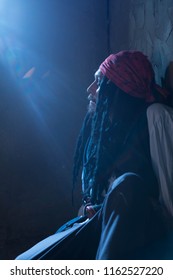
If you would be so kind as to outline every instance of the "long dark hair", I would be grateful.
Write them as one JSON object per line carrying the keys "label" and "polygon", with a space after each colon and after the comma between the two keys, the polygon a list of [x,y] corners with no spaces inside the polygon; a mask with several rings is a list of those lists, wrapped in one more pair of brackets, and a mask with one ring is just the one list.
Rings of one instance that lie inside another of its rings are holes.
{"label": "long dark hair", "polygon": [[[137,113],[136,108],[140,110],[141,106],[144,106],[145,102],[139,98],[135,98],[123,92],[112,83],[105,77],[103,77],[101,84],[98,98],[95,113],[87,113],[82,126],[78,139],[74,158],[73,181],[73,186],[75,186],[77,181],[78,175],[80,174],[81,166],[84,170],[84,183],[83,198],[87,201],[89,196],[92,203],[99,203],[103,200],[102,194],[104,190],[106,192],[109,184],[109,180],[113,172],[116,172],[114,163],[117,156],[119,154],[127,136],[129,129],[129,124],[133,122]],[[110,121],[110,111],[114,111],[111,123]],[[117,111],[121,112],[121,116],[115,113]],[[122,109],[118,109],[121,105]]]}

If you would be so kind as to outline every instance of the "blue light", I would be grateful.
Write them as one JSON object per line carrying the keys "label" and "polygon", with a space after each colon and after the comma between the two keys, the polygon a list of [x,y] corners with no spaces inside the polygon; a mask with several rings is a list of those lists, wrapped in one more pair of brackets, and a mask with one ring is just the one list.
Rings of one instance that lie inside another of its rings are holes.
{"label": "blue light", "polygon": [[[71,76],[67,77],[66,68],[63,71],[62,65],[57,58],[55,60],[57,49],[52,52],[52,47],[51,36],[47,38],[49,31],[54,30],[51,25],[55,25],[57,17],[53,17],[54,21],[48,20],[49,23],[45,22],[45,15],[47,15],[47,7],[49,7],[49,1],[37,1],[31,0],[27,1],[19,0],[0,0],[0,59],[4,66],[8,71],[15,82],[16,87],[20,90],[14,93],[24,102],[29,117],[43,136],[43,137],[48,139],[56,145],[57,137],[57,126],[63,126],[59,120],[64,118],[64,107],[70,106],[70,102],[66,102],[66,93],[68,94],[71,90],[67,80],[72,80]],[[59,47],[59,38],[64,37],[63,31],[61,35],[59,32],[56,36],[55,46]],[[46,3],[43,14],[41,13],[42,3]],[[73,98],[70,93],[70,98]]]}

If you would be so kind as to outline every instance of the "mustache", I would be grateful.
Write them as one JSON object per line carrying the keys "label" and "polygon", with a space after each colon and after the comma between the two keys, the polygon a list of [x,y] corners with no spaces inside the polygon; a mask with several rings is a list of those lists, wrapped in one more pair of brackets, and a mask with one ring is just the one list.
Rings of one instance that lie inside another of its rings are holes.
{"label": "mustache", "polygon": [[89,94],[88,99],[88,100],[93,102],[96,103],[96,97],[91,94]]}

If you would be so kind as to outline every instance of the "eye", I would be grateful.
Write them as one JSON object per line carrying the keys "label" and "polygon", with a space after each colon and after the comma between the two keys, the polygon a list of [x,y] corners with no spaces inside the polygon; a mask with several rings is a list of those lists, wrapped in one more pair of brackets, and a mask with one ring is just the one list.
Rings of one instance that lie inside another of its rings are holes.
{"label": "eye", "polygon": [[97,80],[97,86],[100,87],[101,81],[101,79],[99,77]]}

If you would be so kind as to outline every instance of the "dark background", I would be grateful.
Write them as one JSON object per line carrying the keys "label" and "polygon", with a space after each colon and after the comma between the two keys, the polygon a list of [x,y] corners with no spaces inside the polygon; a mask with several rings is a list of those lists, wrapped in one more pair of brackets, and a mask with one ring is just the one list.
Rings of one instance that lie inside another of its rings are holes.
{"label": "dark background", "polygon": [[80,185],[75,192],[75,206],[71,204],[72,186],[71,182],[73,155],[77,137],[87,108],[87,98],[86,89],[92,80],[94,72],[108,53],[107,14],[107,1],[86,0],[88,1],[74,0],[7,0],[0,3],[0,124],[0,259],[13,259],[19,254],[50,234],[54,233],[60,225],[77,215],[77,210],[80,205]]}
{"label": "dark background", "polygon": [[[173,59],[173,2],[169,0],[45,0],[0,0],[0,259],[13,259],[19,254],[47,236],[55,232],[63,223],[77,215],[77,210],[81,202],[80,185],[75,192],[75,206],[71,204],[72,187],[71,183],[73,156],[76,141],[87,107],[87,98],[86,89],[93,79],[93,75],[99,65],[108,54],[125,49],[133,49],[142,51],[148,56],[154,68],[157,83],[160,83],[165,74],[166,67]],[[168,253],[173,251],[168,241]]]}

